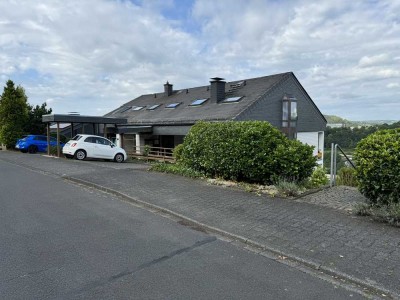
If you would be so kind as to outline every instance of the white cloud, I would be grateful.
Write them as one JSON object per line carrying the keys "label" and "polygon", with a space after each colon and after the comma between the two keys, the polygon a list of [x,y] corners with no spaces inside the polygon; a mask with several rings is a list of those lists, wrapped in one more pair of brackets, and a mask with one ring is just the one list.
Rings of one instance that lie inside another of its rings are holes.
{"label": "white cloud", "polygon": [[384,53],[385,54],[381,54],[372,56],[364,56],[360,59],[359,64],[360,67],[366,67],[390,63],[390,58],[388,54]]}
{"label": "white cloud", "polygon": [[396,82],[397,83],[391,82],[393,83],[388,83],[386,86],[386,87],[391,89],[392,88],[400,88],[400,83]]}

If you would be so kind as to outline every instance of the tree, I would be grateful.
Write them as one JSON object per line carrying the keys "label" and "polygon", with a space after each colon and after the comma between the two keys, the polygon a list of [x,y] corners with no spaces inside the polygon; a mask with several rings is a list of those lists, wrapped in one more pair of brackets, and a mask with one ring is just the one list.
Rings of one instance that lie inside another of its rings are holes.
{"label": "tree", "polygon": [[28,119],[27,123],[25,127],[25,132],[27,132],[31,134],[45,134],[46,132],[46,124],[42,122],[42,116],[46,114],[50,114],[52,113],[52,109],[51,108],[47,109],[47,105],[48,104],[44,103],[40,106],[38,105],[34,106],[28,105]]}
{"label": "tree", "polygon": [[15,87],[13,80],[8,80],[5,87],[0,99],[0,141],[8,147],[14,147],[17,140],[19,138],[24,134],[24,130],[28,119],[28,109],[27,97],[24,90],[21,86]]}

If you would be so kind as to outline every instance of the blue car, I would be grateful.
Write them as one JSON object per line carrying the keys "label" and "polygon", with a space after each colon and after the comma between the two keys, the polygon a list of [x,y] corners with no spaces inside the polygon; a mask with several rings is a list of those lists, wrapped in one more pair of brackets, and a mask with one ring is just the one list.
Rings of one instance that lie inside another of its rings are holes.
{"label": "blue car", "polygon": [[[28,152],[31,153],[42,152],[46,152],[47,150],[47,136],[41,135],[28,135],[18,140],[15,146],[15,148],[19,150],[24,153]],[[57,146],[57,142],[56,138],[52,137],[50,137],[50,146]],[[60,146],[61,148],[66,144],[64,144],[60,142]]]}

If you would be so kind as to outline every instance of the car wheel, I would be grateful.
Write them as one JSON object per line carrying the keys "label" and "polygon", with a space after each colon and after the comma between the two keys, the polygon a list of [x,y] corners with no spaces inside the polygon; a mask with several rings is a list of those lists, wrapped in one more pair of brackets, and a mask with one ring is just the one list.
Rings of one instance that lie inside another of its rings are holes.
{"label": "car wheel", "polygon": [[28,152],[31,154],[35,154],[37,151],[38,150],[36,146],[34,145],[30,145],[28,148]]}
{"label": "car wheel", "polygon": [[118,163],[122,163],[124,160],[124,155],[120,153],[119,153],[115,155],[114,160],[114,161]]}
{"label": "car wheel", "polygon": [[84,160],[86,157],[86,152],[83,150],[77,150],[75,154],[75,158],[78,160]]}

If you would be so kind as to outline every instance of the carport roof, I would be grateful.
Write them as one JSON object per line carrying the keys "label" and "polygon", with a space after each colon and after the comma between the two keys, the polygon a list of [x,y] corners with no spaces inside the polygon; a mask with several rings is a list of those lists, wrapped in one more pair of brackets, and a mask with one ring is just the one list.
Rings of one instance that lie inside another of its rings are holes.
{"label": "carport roof", "polygon": [[47,123],[52,122],[75,123],[82,123],[105,124],[124,124],[128,123],[126,118],[122,118],[94,116],[69,115],[67,114],[48,114],[42,116],[42,122]]}

